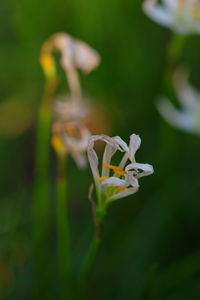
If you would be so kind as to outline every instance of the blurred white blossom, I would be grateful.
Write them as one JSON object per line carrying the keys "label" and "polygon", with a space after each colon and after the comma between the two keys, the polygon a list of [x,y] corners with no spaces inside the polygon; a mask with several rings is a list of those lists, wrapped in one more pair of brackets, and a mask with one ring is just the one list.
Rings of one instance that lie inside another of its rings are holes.
{"label": "blurred white blossom", "polygon": [[146,0],[143,5],[143,9],[148,16],[156,22],[171,29],[176,32],[183,35],[187,34],[196,33],[200,33],[200,0],[161,0],[161,3],[158,2],[158,0]]}
{"label": "blurred white blossom", "polygon": [[41,51],[40,62],[45,74],[49,78],[56,77],[56,73],[55,60],[52,52],[58,51],[61,55],[60,59],[60,63],[65,73],[68,80],[69,87],[72,95],[75,99],[81,97],[81,88],[78,74],[77,69],[84,71],[85,73],[89,73],[93,70],[99,65],[100,61],[100,57],[97,51],[84,42],[74,38],[68,34],[64,33],[57,33],[53,35],[44,43]]}
{"label": "blurred white blossom", "polygon": [[[144,164],[136,163],[135,158],[135,154],[140,146],[141,142],[140,136],[133,134],[130,136],[130,140],[129,147],[119,136],[111,137],[104,135],[97,135],[90,137],[88,144],[88,157],[91,168],[95,182],[98,192],[104,194],[109,201],[113,201],[127,196],[133,194],[139,190],[139,184],[138,180],[140,177],[149,175],[153,173],[153,167],[148,164]],[[103,156],[101,172],[99,170],[99,160],[95,150],[94,149],[94,145],[96,141],[104,141],[106,144]],[[117,166],[111,164],[111,160],[113,156],[117,150],[124,153],[123,157]],[[113,173],[110,176],[110,170]],[[129,164],[126,163],[129,161]]]}
{"label": "blurred white blossom", "polygon": [[188,81],[188,77],[185,71],[180,70],[175,74],[174,79],[175,89],[180,103],[182,107],[181,109],[175,108],[173,104],[166,98],[162,98],[157,105],[157,107],[160,113],[164,118],[168,122],[174,126],[182,130],[187,132],[196,133],[200,134],[200,95],[195,88],[190,85]]}
{"label": "blurred white blossom", "polygon": [[76,121],[71,121],[65,122],[57,121],[53,126],[52,145],[57,154],[62,156],[63,155],[65,156],[69,154],[72,156],[76,163],[79,168],[85,168],[87,165],[87,159],[86,152],[89,138],[91,135],[88,129],[85,127],[83,123]]}

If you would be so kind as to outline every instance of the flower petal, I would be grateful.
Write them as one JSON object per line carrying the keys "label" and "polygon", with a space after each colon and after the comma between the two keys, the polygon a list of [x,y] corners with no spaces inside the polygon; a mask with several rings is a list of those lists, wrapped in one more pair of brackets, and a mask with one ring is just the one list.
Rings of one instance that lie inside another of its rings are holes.
{"label": "flower petal", "polygon": [[74,59],[77,67],[78,67],[84,71],[84,72],[88,73],[90,72],[98,66],[100,62],[100,57],[98,53],[88,45],[85,43],[79,40],[75,40],[75,48]]}
{"label": "flower petal", "polygon": [[116,136],[112,138],[117,142],[118,146],[118,149],[122,152],[128,152],[129,150],[128,146],[127,146],[126,142],[123,141],[119,136]]}
{"label": "flower petal", "polygon": [[135,187],[139,188],[139,183],[137,178],[132,175],[134,174],[131,174],[131,171],[130,173],[125,175],[125,179],[127,183],[128,186],[131,186],[135,188]]}
{"label": "flower petal", "polygon": [[[106,142],[106,143],[111,145],[114,149],[115,148],[119,149],[118,143],[112,138],[108,136],[104,135],[94,135],[89,138],[87,151],[88,153],[88,158],[91,168],[95,181],[97,182],[96,178],[99,177],[100,177],[98,166],[98,158],[95,150],[94,149],[94,143],[99,140]],[[99,185],[99,182],[98,183]]]}
{"label": "flower petal", "polygon": [[128,189],[112,195],[109,199],[109,201],[114,201],[128,196],[137,192],[138,191],[138,187],[133,187],[135,188],[128,188]]}
{"label": "flower petal", "polygon": [[124,168],[129,157],[129,153],[127,151],[123,156],[121,161],[119,165],[120,168],[124,169]]}
{"label": "flower petal", "polygon": [[127,181],[122,179],[112,176],[114,177],[110,177],[106,179],[105,179],[101,182],[103,185],[112,186],[120,186],[125,187],[129,184],[126,182]]}
{"label": "flower petal", "polygon": [[102,170],[102,176],[109,176],[110,169],[109,168],[105,168],[104,165],[106,164],[110,164],[112,156],[114,155],[117,150],[117,148],[112,145],[108,144],[106,144],[103,156],[102,165],[103,165]]}
{"label": "flower petal", "polygon": [[146,0],[143,5],[144,12],[152,19],[158,23],[165,26],[170,28],[172,23],[172,17],[169,11],[164,6],[157,4],[156,5],[156,0]]}
{"label": "flower petal", "polygon": [[148,164],[134,163],[130,164],[125,168],[125,172],[126,170],[127,172],[131,170],[142,170],[142,172],[137,174],[137,178],[141,178],[141,177],[150,175],[154,172],[153,168],[154,167]]}
{"label": "flower petal", "polygon": [[135,162],[135,154],[136,152],[139,148],[141,144],[141,140],[139,136],[140,135],[132,134],[130,137],[129,152],[129,158],[131,162]]}
{"label": "flower petal", "polygon": [[185,69],[179,69],[175,74],[174,79],[176,91],[180,101],[185,109],[192,112],[195,112],[198,107],[200,107],[200,97],[196,89],[191,86],[188,81],[188,75]]}
{"label": "flower petal", "polygon": [[195,130],[196,122],[194,114],[185,112],[183,111],[179,111],[176,109],[174,107],[169,100],[165,99],[162,99],[157,105],[158,110],[165,120],[174,126],[187,132],[194,132]]}

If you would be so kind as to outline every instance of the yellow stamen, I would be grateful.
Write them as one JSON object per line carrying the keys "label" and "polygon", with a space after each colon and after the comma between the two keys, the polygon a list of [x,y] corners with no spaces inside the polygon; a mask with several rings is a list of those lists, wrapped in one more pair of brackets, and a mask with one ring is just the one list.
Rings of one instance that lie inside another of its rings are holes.
{"label": "yellow stamen", "polygon": [[120,175],[124,175],[128,173],[125,171],[120,167],[108,164],[103,164],[103,167],[110,169],[111,169],[116,173]]}
{"label": "yellow stamen", "polygon": [[47,78],[51,79],[56,77],[57,73],[56,75],[56,68],[54,56],[49,53],[43,53],[40,58],[40,62],[44,72]]}
{"label": "yellow stamen", "polygon": [[110,177],[106,176],[101,176],[103,177],[98,177],[97,180],[101,182],[102,181],[105,179],[108,179]]}
{"label": "yellow stamen", "polygon": [[120,191],[128,190],[128,188],[126,187],[120,186],[116,186],[115,188]]}

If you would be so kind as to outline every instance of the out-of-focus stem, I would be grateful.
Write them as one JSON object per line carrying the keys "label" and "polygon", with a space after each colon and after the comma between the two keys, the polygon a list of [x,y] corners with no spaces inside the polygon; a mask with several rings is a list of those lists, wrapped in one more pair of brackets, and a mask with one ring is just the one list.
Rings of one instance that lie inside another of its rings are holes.
{"label": "out-of-focus stem", "polygon": [[56,184],[57,188],[57,195],[56,199],[57,207],[57,221],[58,243],[58,260],[59,272],[61,287],[61,293],[62,297],[66,299],[66,295],[70,296],[69,295],[70,291],[71,271],[71,260],[70,241],[69,224],[68,201],[67,185],[66,174],[66,154],[62,155],[58,155],[58,172]]}
{"label": "out-of-focus stem", "polygon": [[49,261],[50,257],[48,241],[48,238],[50,226],[50,176],[49,172],[50,154],[50,138],[51,130],[52,112],[51,107],[52,101],[55,91],[57,85],[57,81],[52,79],[47,81],[46,84],[43,98],[39,109],[36,139],[36,151],[35,174],[35,186],[33,204],[33,243],[34,255],[36,262],[36,270],[38,290],[37,299],[41,299],[48,296],[51,300],[48,287],[50,280],[50,273],[48,269],[50,265]]}
{"label": "out-of-focus stem", "polygon": [[34,224],[33,233],[36,239],[36,241],[41,240],[47,236],[48,229],[49,225],[50,203],[50,190],[49,192],[50,184],[49,168],[50,152],[50,144],[51,126],[52,112],[51,105],[57,83],[55,80],[48,80],[46,85],[43,98],[39,109],[37,130],[36,143],[36,152],[35,183],[35,195],[33,203],[33,212]]}

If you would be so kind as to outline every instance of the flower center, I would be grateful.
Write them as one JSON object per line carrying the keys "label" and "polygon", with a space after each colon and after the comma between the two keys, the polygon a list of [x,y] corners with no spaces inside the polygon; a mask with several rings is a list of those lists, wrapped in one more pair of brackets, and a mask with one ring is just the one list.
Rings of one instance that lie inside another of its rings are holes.
{"label": "flower center", "polygon": [[[119,175],[122,176],[126,174],[127,174],[129,173],[125,171],[120,167],[108,164],[103,164],[103,167],[107,168],[112,170]],[[118,191],[123,191],[128,189],[127,187],[121,186],[113,186],[112,189],[114,189]],[[102,182],[104,180],[110,178],[107,176],[101,176],[103,177],[99,177],[96,179],[100,182]]]}

